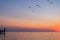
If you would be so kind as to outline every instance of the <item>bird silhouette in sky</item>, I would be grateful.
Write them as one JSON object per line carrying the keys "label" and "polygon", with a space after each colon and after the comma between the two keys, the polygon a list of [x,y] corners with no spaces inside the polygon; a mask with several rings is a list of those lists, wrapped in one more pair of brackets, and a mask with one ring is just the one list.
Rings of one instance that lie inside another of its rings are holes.
{"label": "bird silhouette in sky", "polygon": [[27,7],[30,8],[31,8],[31,6]]}
{"label": "bird silhouette in sky", "polygon": [[51,4],[53,4],[52,0],[51,3],[50,0],[47,0],[47,2],[49,2]]}
{"label": "bird silhouette in sky", "polygon": [[47,0],[48,3],[50,0]]}
{"label": "bird silhouette in sky", "polygon": [[40,5],[39,8],[41,8]]}
{"label": "bird silhouette in sky", "polygon": [[[33,6],[33,5],[31,6],[28,6],[28,8],[32,8],[32,7],[32,6],[34,7],[39,8],[41,8],[41,5],[37,4],[35,4],[35,6]],[[47,0],[47,1],[49,4],[53,4],[53,2],[51,0]],[[32,12],[36,12],[34,11],[36,10],[32,9]],[[35,3],[37,2],[33,2]]]}
{"label": "bird silhouette in sky", "polygon": [[38,4],[35,6],[40,6]]}
{"label": "bird silhouette in sky", "polygon": [[37,4],[36,6],[39,8],[41,8],[40,5]]}
{"label": "bird silhouette in sky", "polygon": [[53,2],[50,2],[51,5]]}

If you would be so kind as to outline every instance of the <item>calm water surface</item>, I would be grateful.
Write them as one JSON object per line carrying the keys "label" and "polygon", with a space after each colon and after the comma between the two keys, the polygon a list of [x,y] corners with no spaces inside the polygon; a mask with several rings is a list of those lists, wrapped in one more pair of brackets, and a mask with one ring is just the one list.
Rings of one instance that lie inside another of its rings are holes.
{"label": "calm water surface", "polygon": [[[60,40],[60,32],[6,32],[5,40]],[[0,40],[4,40],[4,38],[1,34],[0,39]]]}

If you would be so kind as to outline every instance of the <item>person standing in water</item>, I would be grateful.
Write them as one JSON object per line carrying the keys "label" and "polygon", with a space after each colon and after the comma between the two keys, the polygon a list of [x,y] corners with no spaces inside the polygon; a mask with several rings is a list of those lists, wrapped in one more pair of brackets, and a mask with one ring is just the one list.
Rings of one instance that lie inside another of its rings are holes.
{"label": "person standing in water", "polygon": [[6,28],[4,28],[4,38],[5,36]]}
{"label": "person standing in water", "polygon": [[4,40],[5,40],[5,37],[6,33],[5,35],[6,29],[5,27],[3,32],[4,34]]}

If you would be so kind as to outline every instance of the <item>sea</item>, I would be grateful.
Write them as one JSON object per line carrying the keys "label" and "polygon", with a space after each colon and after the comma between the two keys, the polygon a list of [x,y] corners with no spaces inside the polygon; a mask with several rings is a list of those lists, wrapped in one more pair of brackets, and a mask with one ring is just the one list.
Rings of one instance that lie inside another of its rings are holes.
{"label": "sea", "polygon": [[60,32],[6,32],[5,37],[2,35],[0,35],[0,40],[60,40]]}

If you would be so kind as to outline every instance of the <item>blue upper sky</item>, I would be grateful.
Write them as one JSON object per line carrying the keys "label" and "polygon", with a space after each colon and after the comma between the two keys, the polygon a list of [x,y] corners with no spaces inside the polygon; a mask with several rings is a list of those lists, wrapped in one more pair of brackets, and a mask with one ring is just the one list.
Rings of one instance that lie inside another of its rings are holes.
{"label": "blue upper sky", "polygon": [[[46,16],[44,17],[49,16],[55,16],[53,17],[60,15],[55,13],[60,13],[59,11],[60,9],[60,0],[48,0],[50,1],[44,0],[0,0],[0,17],[18,17],[16,18],[24,17],[22,18],[27,17],[36,17],[40,16],[38,17],[42,16],[40,17],[44,16],[42,17]],[[35,5],[38,5],[42,8],[39,8]],[[50,2],[53,2],[51,5]],[[29,8],[30,7],[32,8]]]}

